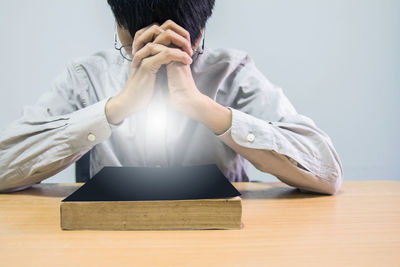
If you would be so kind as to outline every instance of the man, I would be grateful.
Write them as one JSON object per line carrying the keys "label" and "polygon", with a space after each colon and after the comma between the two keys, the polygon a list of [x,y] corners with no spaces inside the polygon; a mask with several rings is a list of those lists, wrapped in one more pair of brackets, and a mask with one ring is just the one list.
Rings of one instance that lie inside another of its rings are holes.
{"label": "man", "polygon": [[122,45],[116,47],[119,51],[102,51],[91,56],[74,60],[56,80],[50,91],[43,95],[35,105],[25,108],[23,116],[5,129],[0,136],[0,190],[5,192],[20,190],[51,176],[73,163],[90,150],[90,172],[92,176],[104,166],[153,166],[194,165],[216,163],[230,181],[249,181],[246,171],[246,159],[258,169],[272,174],[285,183],[306,191],[335,194],[341,185],[343,173],[339,158],[328,136],[315,126],[312,120],[297,113],[280,88],[274,86],[260,73],[246,53],[231,49],[220,49],[210,50],[200,46],[206,22],[211,15],[215,0],[160,1],[138,0],[108,0],[117,22],[117,32]]}

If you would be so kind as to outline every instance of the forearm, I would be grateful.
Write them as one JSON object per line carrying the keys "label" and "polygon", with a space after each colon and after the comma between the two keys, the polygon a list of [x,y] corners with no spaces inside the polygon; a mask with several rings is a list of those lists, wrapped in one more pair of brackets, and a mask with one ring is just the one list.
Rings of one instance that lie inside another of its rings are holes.
{"label": "forearm", "polygon": [[[255,167],[261,171],[269,173],[275,176],[282,181],[292,186],[311,191],[330,194],[336,193],[342,181],[340,165],[335,159],[336,153],[328,144],[325,146],[317,146],[312,139],[307,139],[308,134],[302,135],[295,134],[288,130],[279,128],[250,116],[242,117],[238,117],[238,111],[234,110],[236,115],[235,125],[232,125],[233,121],[233,114],[231,110],[214,101],[205,95],[198,97],[187,113],[194,119],[202,123],[215,133],[220,134],[226,132],[231,126],[241,133],[236,133],[237,137],[245,134],[246,146],[240,144],[232,138],[232,130],[219,137],[221,140],[239,154],[251,162]],[[301,166],[296,160],[301,158],[291,158],[285,154],[278,151],[293,151],[288,155],[305,155],[308,150],[320,153],[318,158],[314,153],[315,162],[320,162],[322,168],[326,168],[333,171],[324,171],[324,175],[319,175]],[[255,140],[249,139],[246,128],[249,127],[254,128],[257,133],[250,133]],[[297,149],[303,148],[307,150],[294,150],[295,146],[291,145],[290,142],[297,143]],[[257,141],[263,135],[261,143]],[[314,134],[318,134],[315,130]],[[330,162],[329,164],[322,162]]]}
{"label": "forearm", "polygon": [[195,120],[203,124],[216,134],[218,135],[224,133],[231,126],[232,122],[232,114],[231,110],[225,107],[214,101],[209,97],[199,93],[199,96],[195,98],[186,110],[186,113]]}
{"label": "forearm", "polygon": [[[76,161],[87,152],[83,151],[73,155],[39,167],[30,168],[29,170],[26,168],[11,168],[7,170],[7,172],[0,174],[0,193],[7,193],[19,191],[23,190],[30,187],[32,185],[40,182],[45,179],[54,175],[68,167]],[[24,173],[26,169],[30,173],[24,174]]]}
{"label": "forearm", "polygon": [[0,192],[13,188],[35,183],[47,178],[67,167],[75,161],[93,146],[109,137],[111,133],[111,130],[104,113],[105,100],[88,107],[62,116],[40,117],[33,115],[26,115],[13,123],[2,132],[0,136],[0,173]]}
{"label": "forearm", "polygon": [[269,173],[275,176],[280,180],[288,185],[309,191],[317,192],[327,194],[335,194],[337,191],[340,185],[338,177],[326,177],[324,179],[313,174],[299,167],[296,162],[283,155],[271,150],[249,148],[238,145],[232,138],[231,134],[229,132],[220,137],[221,140],[239,154],[246,158],[248,160],[259,170],[263,172]]}
{"label": "forearm", "polygon": [[121,123],[124,119],[128,117],[134,113],[143,109],[151,99],[153,90],[152,85],[154,84],[156,77],[154,74],[149,73],[145,73],[141,68],[137,70],[131,70],[127,81],[124,88],[116,95],[110,99],[106,104],[105,111],[108,122],[112,124],[117,124]]}

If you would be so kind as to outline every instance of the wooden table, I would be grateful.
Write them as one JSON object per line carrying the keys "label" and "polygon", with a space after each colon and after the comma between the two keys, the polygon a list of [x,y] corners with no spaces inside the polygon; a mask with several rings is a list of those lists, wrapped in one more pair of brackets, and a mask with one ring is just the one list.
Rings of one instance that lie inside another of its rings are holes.
{"label": "wooden table", "polygon": [[82,184],[39,184],[30,189],[16,193],[0,194],[0,266],[167,266],[357,266],[400,266],[400,182],[392,181],[359,181],[355,182],[345,182],[340,192],[335,196],[302,193],[281,183],[238,183],[234,184],[242,194],[243,202],[243,218],[244,228],[240,230],[170,231],[62,231],[60,227],[59,208],[60,200],[78,188]]}

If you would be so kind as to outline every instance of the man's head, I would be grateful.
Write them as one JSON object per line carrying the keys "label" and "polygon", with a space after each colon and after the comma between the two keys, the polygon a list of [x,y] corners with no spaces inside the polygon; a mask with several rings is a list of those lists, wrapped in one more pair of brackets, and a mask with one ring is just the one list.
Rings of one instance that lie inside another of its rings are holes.
{"label": "man's head", "polygon": [[118,24],[129,32],[131,36],[134,36],[137,31],[153,23],[162,24],[169,19],[172,20],[184,28],[189,32],[192,45],[194,45],[200,35],[201,29],[205,26],[207,19],[211,16],[215,1],[216,0],[107,0],[114,14],[116,20]]}

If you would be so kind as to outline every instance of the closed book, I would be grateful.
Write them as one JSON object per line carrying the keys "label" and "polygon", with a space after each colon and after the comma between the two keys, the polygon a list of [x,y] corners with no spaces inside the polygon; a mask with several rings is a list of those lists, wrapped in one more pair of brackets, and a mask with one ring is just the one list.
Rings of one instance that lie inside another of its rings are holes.
{"label": "closed book", "polygon": [[215,165],[204,165],[200,166],[154,168],[144,167],[105,167],[81,187],[62,201],[60,207],[61,228],[67,230],[156,230],[179,229],[240,229],[242,209],[240,194],[235,188]]}

